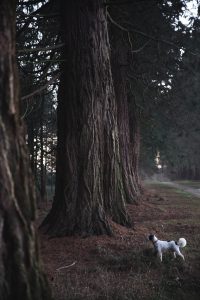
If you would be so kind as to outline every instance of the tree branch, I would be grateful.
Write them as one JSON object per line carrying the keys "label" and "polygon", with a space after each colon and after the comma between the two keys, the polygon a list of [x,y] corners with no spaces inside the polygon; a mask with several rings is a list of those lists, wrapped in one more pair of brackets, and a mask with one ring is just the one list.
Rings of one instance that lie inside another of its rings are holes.
{"label": "tree branch", "polygon": [[34,48],[20,49],[16,51],[19,53],[26,53],[33,52],[37,52],[41,51],[44,52],[52,50],[60,49],[60,48],[64,47],[65,44],[63,42],[62,44],[54,45],[55,46],[43,47]]}
{"label": "tree branch", "polygon": [[22,97],[21,98],[22,102],[23,101],[32,97],[38,94],[45,89],[50,85],[53,83],[59,78],[60,74],[60,73],[56,75],[43,86],[39,88],[33,92],[29,94]]}
{"label": "tree branch", "polygon": [[[108,19],[109,19],[111,23],[121,30],[128,33],[133,32],[141,35],[149,39],[157,42],[161,42],[165,44],[169,45],[175,48],[180,50],[182,47],[170,41],[161,39],[159,38],[154,37],[148,34],[143,32],[136,29],[129,29],[116,22],[110,15],[108,11],[107,13]],[[194,56],[200,57],[200,53],[196,53],[189,50],[185,48],[184,47],[185,52],[186,50],[188,54],[189,53]],[[129,22],[128,25],[130,25]]]}
{"label": "tree branch", "polygon": [[[24,20],[21,19],[24,19],[29,18],[27,19],[34,18],[47,18],[60,17],[60,14],[58,13],[41,14],[40,14],[19,14],[19,13],[16,15],[20,17],[20,21],[24,23]],[[19,22],[18,19],[17,22]],[[29,22],[31,22],[30,20]]]}
{"label": "tree branch", "polygon": [[110,1],[105,3],[106,6],[116,6],[120,5],[135,4],[133,5],[137,4],[141,4],[141,2],[146,2],[150,0],[140,0],[135,2],[134,0],[128,0],[126,1],[117,1],[119,2]]}

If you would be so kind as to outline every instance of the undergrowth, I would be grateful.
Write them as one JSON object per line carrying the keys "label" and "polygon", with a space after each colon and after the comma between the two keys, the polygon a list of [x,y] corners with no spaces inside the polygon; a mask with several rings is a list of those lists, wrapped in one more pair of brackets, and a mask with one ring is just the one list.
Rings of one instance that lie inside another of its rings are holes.
{"label": "undergrowth", "polygon": [[147,202],[158,208],[158,219],[156,219],[156,212],[154,212],[154,217],[148,220],[149,214],[147,209],[147,222],[145,218],[141,220],[141,225],[149,230],[153,228],[158,231],[158,237],[169,239],[173,239],[181,237],[185,237],[188,243],[186,247],[182,251],[186,259],[184,262],[179,256],[175,259],[171,253],[164,253],[162,264],[154,254],[152,243],[146,241],[139,244],[135,244],[129,245],[122,241],[121,247],[110,247],[101,243],[90,251],[91,257],[89,262],[78,264],[74,267],[70,269],[64,269],[55,273],[52,284],[54,295],[56,300],[195,300],[199,299],[200,291],[200,257],[199,253],[200,235],[200,200],[194,197],[190,201],[185,194],[177,193],[178,190],[165,187],[154,186],[155,192],[165,200],[156,202],[156,197]]}
{"label": "undergrowth", "polygon": [[61,296],[56,300],[81,300],[85,299],[90,300],[138,300],[142,299],[157,300],[170,300],[168,299],[184,300],[188,299],[188,292],[192,291],[191,295],[193,295],[191,299],[197,299],[197,293],[200,289],[200,280],[191,274],[190,266],[179,258],[175,259],[170,254],[164,256],[163,263],[159,262],[158,258],[154,256],[152,249],[146,249],[142,251],[130,251],[119,253],[112,251],[107,251],[104,253],[102,249],[98,250],[97,263],[87,268],[80,269],[76,272],[71,273],[65,272],[59,272],[54,280],[54,291]]}

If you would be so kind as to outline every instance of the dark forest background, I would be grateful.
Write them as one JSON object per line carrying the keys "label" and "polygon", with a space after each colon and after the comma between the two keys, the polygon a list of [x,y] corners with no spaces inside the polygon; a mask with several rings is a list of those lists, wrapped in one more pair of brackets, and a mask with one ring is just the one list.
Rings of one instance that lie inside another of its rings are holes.
{"label": "dark forest background", "polygon": [[[199,130],[198,69],[199,57],[198,36],[199,30],[198,1],[111,1],[103,4],[106,10],[109,35],[110,60],[114,87],[115,91],[118,128],[121,148],[121,159],[124,173],[133,173],[135,178],[129,179],[134,190],[130,192],[133,199],[139,185],[139,176],[150,176],[156,172],[163,172],[171,179],[199,179],[199,166],[198,145]],[[60,6],[59,1],[20,1],[17,7],[17,54],[21,85],[21,94],[22,118],[25,122],[27,127],[27,139],[31,160],[31,165],[39,195],[44,200],[49,189],[53,190],[55,184],[56,162],[57,128],[57,96],[59,80],[64,63],[73,55],[81,55],[81,40],[78,36],[76,43],[71,50],[74,53],[66,53],[65,47],[68,24],[63,24],[60,18]],[[73,109],[79,109],[81,114],[86,105],[82,103],[77,103]],[[86,64],[83,68],[90,68],[84,60],[76,63]],[[194,6],[193,14],[189,10],[192,2]],[[89,32],[79,32],[81,37]],[[124,157],[128,150],[130,158]],[[75,27],[71,27],[71,31],[75,34]],[[124,185],[130,185],[128,180]]]}

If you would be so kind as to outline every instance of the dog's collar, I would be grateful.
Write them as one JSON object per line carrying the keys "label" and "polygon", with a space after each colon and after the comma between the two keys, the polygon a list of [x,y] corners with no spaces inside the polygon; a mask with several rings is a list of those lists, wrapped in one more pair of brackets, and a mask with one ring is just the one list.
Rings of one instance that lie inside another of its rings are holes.
{"label": "dog's collar", "polygon": [[157,240],[152,242],[154,243],[152,244],[155,244],[159,241]]}

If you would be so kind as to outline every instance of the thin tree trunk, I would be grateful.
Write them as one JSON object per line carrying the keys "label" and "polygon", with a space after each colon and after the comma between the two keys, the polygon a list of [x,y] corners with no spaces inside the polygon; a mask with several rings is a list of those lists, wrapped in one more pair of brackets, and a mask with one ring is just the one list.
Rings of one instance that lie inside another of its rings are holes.
{"label": "thin tree trunk", "polygon": [[46,176],[44,160],[44,127],[43,129],[44,123],[44,105],[45,97],[46,96],[42,95],[41,106],[40,123],[40,154],[41,152],[40,159],[40,188],[41,200],[44,202],[46,202],[47,197],[46,192]]}
{"label": "thin tree trunk", "polygon": [[117,113],[112,79],[111,75],[109,45],[105,7],[102,0],[94,1],[90,0],[62,1],[62,26],[63,40],[66,44],[64,55],[66,63],[63,67],[63,73],[59,90],[58,121],[57,172],[55,198],[51,212],[42,224],[47,227],[49,232],[57,235],[76,234],[110,234],[111,230],[107,218],[107,212],[116,221],[122,224],[128,224],[124,201],[124,194],[120,164],[118,132],[117,125]]}
{"label": "thin tree trunk", "polygon": [[[132,141],[133,149],[133,167],[136,183],[137,188],[137,192],[139,195],[142,190],[142,187],[140,178],[139,173],[139,168],[140,150],[141,139],[140,128],[140,122],[139,113],[135,103],[134,101],[134,106],[133,117],[134,121],[133,122],[132,127],[133,143]],[[133,102],[133,99],[132,100]]]}
{"label": "thin tree trunk", "polygon": [[30,154],[30,159],[32,171],[34,173],[35,169],[34,171],[35,163],[35,159],[34,142],[34,126],[32,118],[31,120],[27,122],[27,126],[28,140],[28,146]]}
{"label": "thin tree trunk", "polygon": [[15,26],[15,1],[0,0],[0,5],[0,138],[1,142],[0,147],[0,298],[3,300],[34,300],[51,299],[45,278],[41,272],[40,263],[38,255],[38,247],[34,227],[35,211],[34,206],[35,200],[32,177],[28,163],[29,161],[24,139],[24,132],[19,120],[20,120],[18,106],[19,108],[18,85],[16,78],[15,53],[15,38],[14,34]]}

